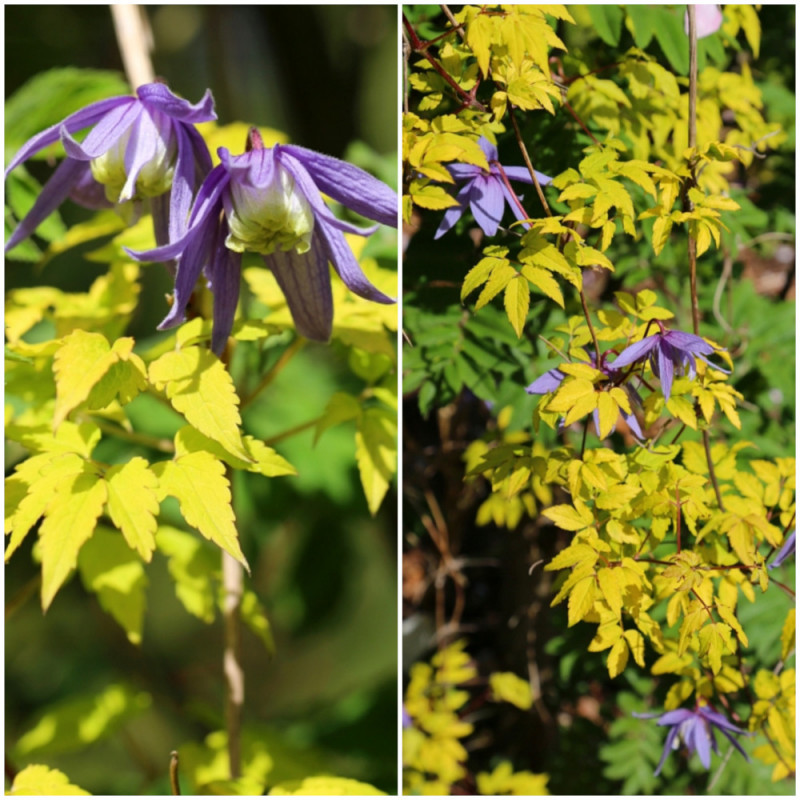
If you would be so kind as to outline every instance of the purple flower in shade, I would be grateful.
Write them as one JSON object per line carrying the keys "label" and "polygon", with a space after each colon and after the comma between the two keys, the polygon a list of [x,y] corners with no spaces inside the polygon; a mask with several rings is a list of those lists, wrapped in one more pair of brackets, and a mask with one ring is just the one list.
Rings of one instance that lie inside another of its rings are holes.
{"label": "purple flower in shade", "polygon": [[795,531],[793,530],[786,540],[774,559],[768,567],[769,569],[776,568],[782,565],[787,558],[795,554]]}
{"label": "purple flower in shade", "polygon": [[748,733],[729,722],[726,717],[714,711],[708,706],[698,706],[695,710],[681,709],[666,712],[662,715],[647,713],[634,713],[633,716],[640,718],[653,718],[658,717],[657,724],[663,726],[670,726],[661,759],[654,774],[659,774],[671,750],[678,748],[681,741],[686,745],[690,755],[696,751],[704,768],[710,769],[710,751],[720,754],[714,732],[716,727],[736,748],[744,756],[745,760],[749,760],[746,754],[733,735],[749,735]]}
{"label": "purple flower in shade", "polygon": [[[207,92],[199,104],[193,105],[173,94],[163,83],[153,83],[138,87],[136,96],[115,97],[91,104],[29,140],[14,157],[5,172],[5,177],[21,163],[44,148],[60,140],[67,155],[43,188],[33,206],[6,243],[6,252],[26,238],[68,197],[89,208],[115,207],[130,220],[139,215],[143,201],[150,197],[156,240],[160,245],[180,237],[185,231],[194,193],[212,164],[208,150],[194,123],[216,120],[211,93]],[[82,143],[78,143],[71,134],[92,126]]]}
{"label": "purple flower in shade", "polygon": [[715,348],[697,335],[675,330],[667,330],[659,323],[661,330],[626,348],[613,363],[613,367],[618,370],[643,360],[649,357],[653,371],[660,381],[665,399],[669,400],[674,374],[682,375],[688,373],[689,378],[693,379],[696,373],[696,363],[695,358],[699,358],[714,369],[727,373],[728,371],[707,360],[704,356],[715,352]]}
{"label": "purple flower in shade", "polygon": [[214,295],[212,350],[220,355],[231,331],[239,294],[242,253],[260,253],[275,276],[285,296],[298,332],[309,339],[327,342],[332,332],[333,308],[329,262],[350,290],[368,300],[388,304],[396,301],[380,292],[366,279],[344,236],[345,232],[368,236],[378,228],[361,229],[336,218],[322,199],[322,192],[365,217],[396,228],[398,203],[395,192],[363,170],[329,156],[292,145],[265,148],[256,129],[251,129],[246,153],[233,157],[226,148],[218,148],[221,163],[209,173],[198,193],[185,235],[163,247],[130,255],[140,261],[179,259],[173,306],[159,329],[174,327],[183,321],[186,306],[202,271]]}
{"label": "purple flower in shade", "polygon": [[[695,7],[697,38],[699,39],[712,34],[719,30],[723,23],[723,13],[719,5],[714,4],[710,5],[696,5]],[[684,25],[685,31],[688,36],[689,30],[689,17],[688,12],[685,12]]]}
{"label": "purple flower in shade", "polygon": [[[480,137],[479,144],[490,166],[489,172],[476,165],[459,163],[451,164],[446,167],[456,182],[462,185],[455,198],[460,205],[448,208],[433,238],[438,239],[454,226],[469,205],[475,220],[487,236],[494,236],[502,219],[507,201],[518,220],[526,219],[502,178],[496,147],[484,137]],[[527,167],[501,167],[508,179],[533,184],[532,179]],[[548,185],[552,179],[536,171],[536,176],[540,185]]]}
{"label": "purple flower in shade", "polygon": [[[544,373],[525,389],[528,394],[542,395],[551,393],[556,391],[566,376],[557,367]],[[634,413],[627,413],[620,408],[620,414],[636,438],[640,440],[644,439],[637,417]],[[612,365],[608,366],[602,356],[600,369],[612,383],[619,383],[622,377],[621,372]],[[627,384],[623,384],[622,388],[628,396],[632,412],[634,407],[641,407],[641,399],[636,391]],[[595,409],[593,416],[596,431],[600,431],[599,411]],[[590,359],[591,366],[595,366],[596,358],[595,353],[587,354]],[[614,432],[616,425],[610,430],[610,434]]]}

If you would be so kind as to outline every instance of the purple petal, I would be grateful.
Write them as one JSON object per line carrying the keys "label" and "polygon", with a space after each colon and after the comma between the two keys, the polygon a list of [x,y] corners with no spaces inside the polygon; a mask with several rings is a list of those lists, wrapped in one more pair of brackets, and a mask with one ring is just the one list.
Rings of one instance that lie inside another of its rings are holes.
{"label": "purple petal", "polygon": [[107,200],[104,186],[95,179],[87,162],[81,162],[83,170],[69,194],[69,199],[82,207],[94,210],[114,208],[114,204]]}
{"label": "purple petal", "polygon": [[498,160],[498,152],[496,146],[485,137],[481,136],[478,143],[489,162]]}
{"label": "purple petal", "polygon": [[641,430],[638,419],[634,413],[629,413],[621,412],[621,415],[636,438],[641,441],[645,438]]}
{"label": "purple petal", "polygon": [[[175,241],[181,238],[187,230],[189,214],[194,194],[194,189],[196,184],[197,160],[198,151],[202,159],[203,149],[207,160],[208,172],[212,170],[210,157],[204,143],[202,149],[197,150],[197,144],[192,134],[197,135],[194,128],[182,125],[175,125],[174,130],[177,140],[177,147],[178,151],[170,194],[169,217],[169,241]],[[157,242],[162,243],[157,236]]]}
{"label": "purple petal", "polygon": [[137,95],[143,103],[168,115],[173,119],[188,123],[198,123],[216,120],[217,116],[214,110],[214,101],[210,90],[207,90],[200,102],[194,105],[172,93],[167,86],[161,83],[152,83],[141,86],[137,89]]}
{"label": "purple petal", "polygon": [[365,217],[396,228],[398,224],[398,210],[399,206],[397,194],[385,184],[368,173],[344,161],[293,145],[287,145],[280,148],[301,162],[313,179],[319,190]]}
{"label": "purple petal", "polygon": [[789,557],[795,553],[795,531],[792,531],[781,548],[778,553],[769,566],[770,569],[781,566],[785,559]]}
{"label": "purple petal", "polygon": [[195,234],[184,251],[178,263],[175,281],[173,304],[167,316],[158,326],[159,330],[169,329],[182,323],[185,317],[185,310],[193,292],[198,279],[202,271],[213,257],[220,223],[215,219],[211,219],[209,223],[195,230]]}
{"label": "purple petal", "polygon": [[293,250],[286,252],[276,251],[263,259],[273,272],[286,299],[298,332],[303,336],[314,341],[327,342],[331,336],[333,316],[333,303],[328,259],[321,236],[314,235],[311,241],[311,250],[301,255]]}
{"label": "purple petal", "polygon": [[492,176],[480,176],[473,181],[469,198],[471,210],[476,221],[487,236],[494,236],[502,218],[505,205],[505,201],[502,189],[502,183]]}
{"label": "purple petal", "polygon": [[694,717],[695,713],[689,709],[679,708],[665,713],[659,717],[657,724],[661,726],[676,726]]}
{"label": "purple petal", "polygon": [[60,140],[62,128],[71,133],[81,130],[94,124],[119,105],[134,102],[131,97],[115,97],[93,103],[69,116],[62,121],[41,132],[25,143],[9,164],[5,171],[5,178],[17,166],[28,158],[42,149]]}
{"label": "purple petal", "polygon": [[133,251],[127,248],[123,248],[131,257],[138,261],[164,261],[175,258],[188,248],[198,232],[204,225],[209,216],[221,210],[221,195],[227,186],[230,179],[229,174],[222,163],[212,170],[198,192],[189,222],[189,226],[186,232],[181,238],[166,245],[147,251]]}
{"label": "purple petal", "polygon": [[368,300],[384,304],[394,304],[396,300],[386,295],[371,284],[364,274],[353,253],[342,233],[329,225],[322,219],[318,217],[314,238],[321,238],[327,255],[338,275],[349,289],[357,295]]}
{"label": "purple petal", "polygon": [[[509,167],[503,166],[504,171],[510,180],[532,184],[533,182],[527,167]],[[549,185],[552,181],[551,178],[536,170],[534,170],[538,181],[541,186]]]}
{"label": "purple petal", "polygon": [[705,341],[702,337],[686,332],[675,330],[670,330],[663,334],[663,339],[672,346],[678,349],[689,353],[698,354],[710,354],[714,352],[714,348]]}
{"label": "purple petal", "polygon": [[545,394],[556,391],[566,376],[556,368],[548,371],[538,378],[525,389],[528,394]]}
{"label": "purple petal", "polygon": [[[155,241],[159,247],[168,244],[170,240],[170,219],[171,219],[169,202],[170,198],[167,194],[163,194],[150,199],[150,203]],[[177,270],[177,265],[174,259],[162,262],[174,280]]]}
{"label": "purple petal", "polygon": [[[165,148],[169,145],[164,139],[164,132],[158,129],[157,121],[148,113],[142,113],[131,128],[131,134],[127,144],[124,158],[126,175],[126,181],[119,198],[120,202],[124,202],[133,198],[136,193],[136,182],[141,170],[159,155],[159,144]],[[161,121],[169,128],[169,122],[162,117]]]}
{"label": "purple petal", "polygon": [[665,400],[669,400],[673,381],[674,365],[667,348],[662,344],[651,355],[651,363],[657,358],[657,369],[655,369],[660,381]]}
{"label": "purple petal", "polygon": [[476,165],[457,162],[446,165],[448,170],[457,182],[464,182],[473,180],[477,176],[485,174],[485,171]]}
{"label": "purple petal", "polygon": [[99,156],[111,149],[135,122],[143,112],[143,107],[132,98],[127,98],[128,102],[118,105],[102,117],[86,137],[82,143],[78,143],[70,134],[66,126],[62,126],[60,133],[62,142],[69,157],[78,160],[90,160]]}
{"label": "purple petal", "polygon": [[678,727],[671,727],[666,738],[664,747],[660,761],[654,773],[655,777],[659,775],[663,766],[671,752],[673,743],[677,735],[678,731]]}
{"label": "purple petal", "polygon": [[[521,200],[521,195],[519,198],[515,197],[505,184],[505,183],[501,181],[500,186],[505,199],[512,211],[514,215],[518,220],[523,221],[529,219],[527,213],[523,213],[519,205],[518,200]],[[526,222],[524,222],[525,229],[529,229],[530,225]]]}
{"label": "purple petal", "polygon": [[658,346],[660,335],[656,334],[647,337],[638,342],[631,345],[624,350],[615,360],[610,366],[614,369],[619,369],[630,365],[646,357],[654,347]]}
{"label": "purple petal", "polygon": [[67,198],[73,188],[85,175],[86,166],[83,162],[65,159],[57,168],[40,192],[32,208],[20,223],[9,239],[5,246],[6,252],[31,235],[42,222]]}
{"label": "purple petal", "polygon": [[209,285],[214,294],[213,311],[213,325],[211,350],[220,357],[224,350],[233,325],[240,289],[242,255],[225,247],[225,239],[228,233],[227,224],[223,222],[218,229],[213,251],[207,270]]}
{"label": "purple petal", "polygon": [[694,719],[686,723],[682,730],[685,741],[690,751],[696,751],[704,768],[709,770],[712,741],[712,736],[707,725],[699,714]]}
{"label": "purple petal", "polygon": [[443,235],[453,227],[463,214],[472,188],[472,184],[468,183],[460,189],[455,198],[458,203],[458,206],[452,206],[446,209],[444,216],[437,229],[434,236],[434,240],[441,238]]}

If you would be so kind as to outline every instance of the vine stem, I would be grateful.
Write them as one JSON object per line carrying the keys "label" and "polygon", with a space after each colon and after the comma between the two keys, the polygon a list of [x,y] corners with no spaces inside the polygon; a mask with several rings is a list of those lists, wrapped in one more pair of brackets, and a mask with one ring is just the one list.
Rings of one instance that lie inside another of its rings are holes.
{"label": "vine stem", "polygon": [[222,563],[224,602],[223,609],[225,640],[223,663],[226,688],[225,703],[225,720],[227,732],[230,778],[234,780],[241,776],[241,732],[244,697],[244,672],[241,659],[241,604],[243,592],[244,573],[242,565],[228,553],[223,550]]}
{"label": "vine stem", "polygon": [[170,780],[171,792],[173,796],[181,795],[178,770],[179,766],[179,757],[177,751],[171,751],[170,756],[169,774]]}
{"label": "vine stem", "polygon": [[156,79],[150,55],[153,47],[152,35],[143,6],[132,4],[111,4],[110,7],[116,36],[125,72],[131,85],[134,89],[144,84],[151,83]]}
{"label": "vine stem", "polygon": [[306,340],[298,336],[292,343],[282,354],[275,364],[264,376],[256,388],[248,395],[242,399],[240,406],[240,412],[253,402],[256,397],[274,381],[295,354],[305,346]]}
{"label": "vine stem", "polygon": [[512,106],[509,104],[508,109],[511,122],[515,132],[516,139],[524,160],[532,179],[533,183],[543,207],[548,217],[552,217],[552,212],[542,190],[538,180],[525,144],[522,138],[521,132]]}
{"label": "vine stem", "polygon": [[[697,133],[696,118],[698,69],[697,64],[697,42],[696,9],[694,4],[687,5],[688,15],[690,67],[689,84],[688,146],[690,150],[697,146]],[[688,240],[688,254],[690,273],[690,284],[693,330],[694,334],[699,336],[699,304],[697,286],[697,253],[696,240],[690,229]],[[704,449],[710,477],[720,511],[725,510],[713,463],[710,445],[710,438],[707,430],[703,430],[702,434]],[[693,204],[688,195],[688,189],[693,188],[696,182],[695,166],[693,157],[690,165],[691,175],[689,185],[684,196],[684,206],[687,211],[693,211]]]}

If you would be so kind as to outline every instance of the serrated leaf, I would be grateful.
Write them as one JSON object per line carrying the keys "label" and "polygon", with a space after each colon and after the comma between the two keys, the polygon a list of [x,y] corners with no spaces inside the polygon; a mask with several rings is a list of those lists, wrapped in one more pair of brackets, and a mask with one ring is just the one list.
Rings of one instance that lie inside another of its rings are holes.
{"label": "serrated leaf", "polygon": [[384,795],[386,794],[369,784],[352,779],[329,776],[312,776],[300,780],[288,781],[275,785],[269,792],[269,796],[287,796],[291,795],[302,796],[363,796]]}
{"label": "serrated leaf", "polygon": [[69,796],[73,795],[90,796],[90,793],[71,783],[68,777],[59,770],[36,764],[27,766],[16,775],[10,788],[5,794],[9,796]]}
{"label": "serrated leaf", "polygon": [[608,437],[614,429],[619,416],[619,408],[616,402],[608,392],[599,392],[597,396],[597,405],[599,420],[598,438],[603,439]]}
{"label": "serrated leaf", "polygon": [[547,517],[563,530],[568,531],[577,531],[586,528],[594,523],[594,518],[590,511],[582,512],[570,505],[556,505],[543,510],[542,514]]}
{"label": "serrated leaf", "polygon": [[105,475],[108,492],[108,512],[113,522],[122,533],[129,547],[137,552],[145,562],[150,562],[155,545],[156,517],[159,510],[159,503],[156,495],[158,481],[145,459],[140,457],[135,457],[123,465],[116,465],[109,468]]}
{"label": "serrated leaf", "polygon": [[244,446],[240,429],[241,419],[238,408],[239,402],[231,376],[217,357],[208,350],[195,347],[189,347],[182,350],[167,353],[150,364],[149,377],[151,382],[165,389],[167,396],[174,408],[202,433],[220,444],[236,457],[246,462],[252,461]]}
{"label": "serrated leaf", "polygon": [[530,304],[530,293],[527,282],[521,275],[517,274],[507,285],[504,294],[504,304],[507,315],[518,337],[521,339]]}
{"label": "serrated leaf", "polygon": [[249,570],[249,566],[240,548],[231,501],[230,489],[223,464],[209,453],[201,451],[184,455],[173,460],[154,465],[153,470],[159,479],[159,492],[161,497],[168,495],[175,497],[179,502],[182,514],[187,523],[198,530],[201,534],[227,552]]}
{"label": "serrated leaf", "polygon": [[613,612],[617,615],[620,615],[623,605],[623,594],[624,584],[622,570],[618,568],[602,568],[597,571],[597,577],[601,592],[604,598]]}
{"label": "serrated leaf", "polygon": [[47,610],[58,590],[76,566],[78,553],[83,545],[92,535],[107,498],[107,486],[98,476],[91,465],[85,464],[81,472],[61,484],[46,511],[40,530],[40,549],[42,564],[42,577],[41,598],[43,611]]}
{"label": "serrated leaf", "polygon": [[641,667],[645,667],[644,654],[645,648],[644,643],[644,639],[641,633],[634,629],[629,629],[624,632],[624,636],[628,644],[631,653],[637,665]]}
{"label": "serrated leaf", "polygon": [[314,443],[318,441],[321,435],[329,428],[344,422],[356,419],[361,414],[361,407],[358,398],[343,392],[336,392],[329,400],[323,413],[317,423],[315,430]]}
{"label": "serrated leaf", "polygon": [[396,470],[397,445],[396,438],[397,423],[395,415],[390,411],[380,408],[367,408],[358,420],[356,436],[356,458],[362,485],[371,514],[375,515],[389,487],[391,479]]}
{"label": "serrated leaf", "polygon": [[123,628],[130,642],[138,646],[142,639],[142,628],[146,603],[145,591],[148,583],[142,563],[133,552],[120,534],[99,526],[92,536],[82,547],[78,556],[78,567],[81,579],[86,589],[96,594],[100,606],[112,616]]}
{"label": "serrated leaf", "polygon": [[597,596],[597,589],[594,576],[593,574],[579,581],[572,590],[569,596],[568,605],[568,626],[571,627],[581,621],[593,606]]}
{"label": "serrated leaf", "polygon": [[[55,355],[53,366],[56,384],[56,401],[54,413],[54,428],[58,427],[72,410],[86,400],[94,387],[105,375],[111,367],[120,357],[116,347],[113,351],[106,338],[101,334],[88,332],[81,330],[74,330],[70,335],[64,338],[63,343]],[[133,339],[120,340],[120,348],[132,347]]]}
{"label": "serrated leaf", "polygon": [[552,299],[562,308],[564,308],[564,299],[560,287],[550,273],[543,269],[535,267],[530,264],[524,264],[521,269],[521,273],[533,286]]}
{"label": "serrated leaf", "polygon": [[610,678],[615,678],[621,674],[627,664],[629,655],[629,649],[627,640],[623,637],[620,637],[611,648],[607,660],[607,666]]}

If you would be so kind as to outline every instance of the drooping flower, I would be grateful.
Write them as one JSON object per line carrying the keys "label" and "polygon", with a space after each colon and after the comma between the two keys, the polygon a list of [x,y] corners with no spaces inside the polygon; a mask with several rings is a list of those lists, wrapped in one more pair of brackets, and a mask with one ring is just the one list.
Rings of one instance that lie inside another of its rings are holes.
{"label": "drooping flower", "polygon": [[794,554],[796,550],[795,539],[795,535],[796,531],[793,530],[786,540],[776,556],[768,566],[769,569],[776,568],[782,565],[787,558]]}
{"label": "drooping flower", "polygon": [[[525,389],[528,394],[542,395],[551,393],[557,390],[566,376],[557,367],[543,374]],[[622,383],[621,388],[625,391],[631,405],[631,414],[620,408],[620,414],[636,438],[642,440],[644,436],[636,416],[633,412],[634,407],[642,407],[641,399],[635,389],[627,383]],[[604,356],[601,356],[601,364],[599,368],[613,384],[621,383],[622,373],[612,365],[606,364]],[[595,409],[593,413],[593,418],[596,431],[600,431],[599,411]],[[590,360],[584,363],[596,366],[596,357],[594,353],[586,353]],[[609,436],[616,428],[616,423],[611,429]]]}
{"label": "drooping flower", "polygon": [[744,756],[745,760],[749,760],[747,755],[733,735],[750,735],[730,722],[725,717],[706,705],[698,705],[695,710],[681,709],[666,712],[662,715],[647,713],[634,713],[633,716],[640,718],[657,718],[657,725],[670,727],[661,758],[654,775],[659,774],[671,750],[679,748],[681,742],[686,746],[690,755],[696,751],[705,770],[710,768],[710,754],[712,750],[719,755],[714,729],[719,730],[736,748]]}
{"label": "drooping flower", "polygon": [[[695,5],[695,11],[697,38],[699,39],[712,34],[719,30],[723,23],[723,13],[720,6],[715,4],[703,5]],[[685,13],[684,24],[685,33],[689,34],[689,16],[688,9]]]}
{"label": "drooping flower", "polygon": [[[6,167],[5,176],[35,153],[60,140],[67,155],[43,188],[30,211],[20,223],[5,245],[6,252],[26,238],[68,197],[89,208],[115,207],[130,219],[138,217],[144,200],[150,198],[157,243],[164,244],[185,232],[193,197],[202,179],[212,166],[207,146],[193,124],[217,119],[210,90],[195,106],[176,96],[163,83],[151,83],[139,87],[135,96],[115,97],[93,103],[30,139]],[[71,134],[92,126],[81,144]]]}
{"label": "drooping flower", "polygon": [[[489,172],[476,165],[457,163],[446,165],[457,184],[463,184],[455,197],[459,204],[447,209],[434,237],[438,239],[451,229],[469,206],[476,221],[487,236],[494,236],[502,219],[506,201],[519,221],[526,219],[503,180],[496,147],[484,137],[480,137],[479,144],[489,164]],[[509,179],[532,184],[533,182],[527,167],[508,167],[503,166],[502,170]],[[540,185],[547,185],[552,181],[549,177],[536,171],[537,179]]]}
{"label": "drooping flower", "polygon": [[675,330],[667,330],[659,323],[661,330],[627,347],[613,363],[613,367],[618,370],[649,358],[654,374],[659,378],[665,399],[669,400],[674,375],[688,374],[689,378],[694,379],[696,372],[696,363],[695,358],[699,358],[714,369],[727,373],[728,371],[710,362],[705,356],[715,352],[715,348],[697,335]]}
{"label": "drooping flower", "polygon": [[165,246],[129,255],[141,261],[179,258],[172,309],[159,327],[164,329],[180,325],[195,284],[203,271],[214,296],[212,351],[221,354],[231,330],[239,294],[242,253],[260,253],[280,284],[299,333],[312,340],[327,341],[332,333],[333,307],[329,262],[350,290],[362,298],[385,304],[396,302],[369,283],[344,236],[345,232],[369,236],[378,226],[362,229],[336,218],[321,197],[322,192],[365,217],[396,228],[398,201],[394,191],[361,169],[334,158],[295,145],[278,145],[265,149],[256,129],[251,129],[247,153],[233,157],[225,147],[218,150],[221,163],[211,171],[198,192],[185,235]]}

